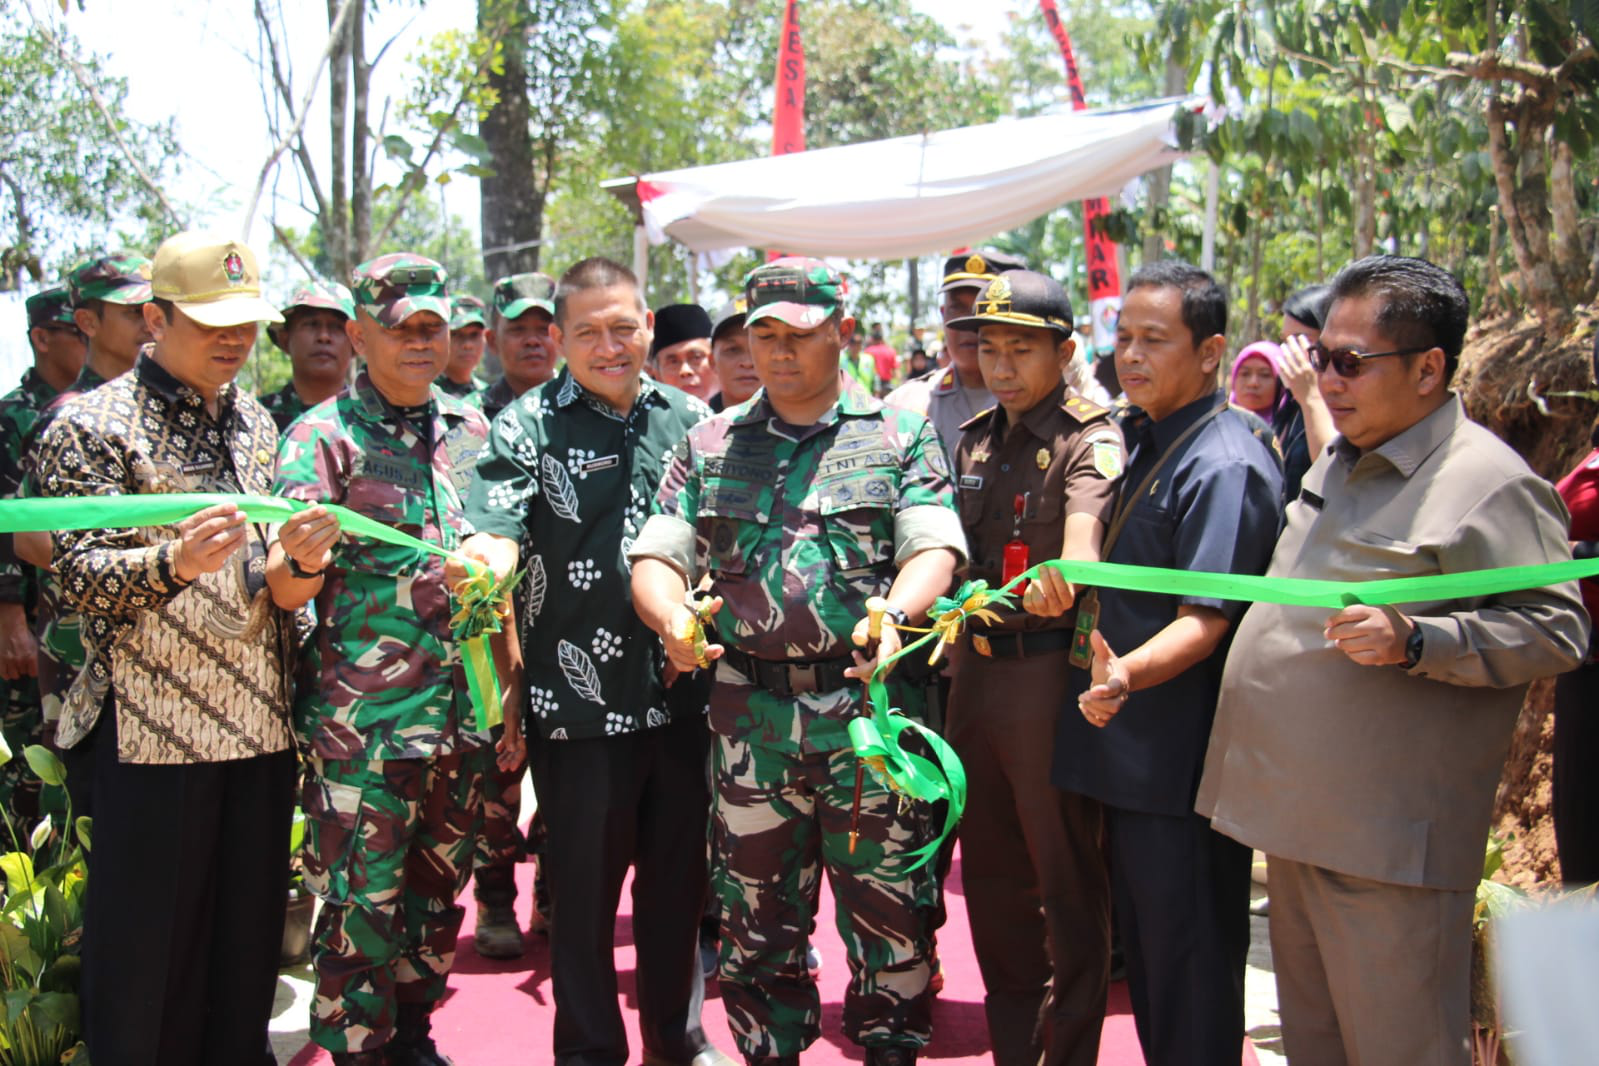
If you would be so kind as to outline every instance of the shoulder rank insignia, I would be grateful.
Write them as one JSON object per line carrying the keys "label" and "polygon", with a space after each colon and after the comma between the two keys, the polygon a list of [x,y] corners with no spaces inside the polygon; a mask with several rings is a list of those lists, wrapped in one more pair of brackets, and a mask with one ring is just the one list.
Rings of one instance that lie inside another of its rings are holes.
{"label": "shoulder rank insignia", "polygon": [[997,405],[985,409],[979,412],[964,422],[958,427],[963,431],[969,428],[976,427],[993,415],[997,409]]}
{"label": "shoulder rank insignia", "polygon": [[938,394],[948,394],[953,392],[957,385],[956,373],[953,367],[947,367],[934,383],[933,391]]}
{"label": "shoulder rank insignia", "polygon": [[975,463],[983,463],[988,462],[992,455],[990,447],[990,442],[985,438],[974,447],[970,454],[971,460]]}
{"label": "shoulder rank insignia", "polygon": [[1062,410],[1081,421],[1085,422],[1109,414],[1109,410],[1079,395],[1074,394],[1067,397],[1062,403]]}

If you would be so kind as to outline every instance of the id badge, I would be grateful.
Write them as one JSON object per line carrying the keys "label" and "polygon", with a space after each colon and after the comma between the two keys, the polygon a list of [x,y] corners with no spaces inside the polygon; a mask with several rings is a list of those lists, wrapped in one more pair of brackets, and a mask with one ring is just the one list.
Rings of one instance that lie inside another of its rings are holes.
{"label": "id badge", "polygon": [[1076,621],[1069,660],[1071,665],[1085,669],[1091,668],[1093,654],[1090,636],[1096,627],[1099,608],[1096,589],[1091,589],[1078,601]]}
{"label": "id badge", "polygon": [[[1013,540],[1006,544],[1003,550],[1002,573],[1002,584],[1007,584],[1027,571],[1029,567],[1029,549],[1027,544],[1020,540]],[[1023,581],[1013,591],[1018,595],[1026,591],[1027,582]]]}

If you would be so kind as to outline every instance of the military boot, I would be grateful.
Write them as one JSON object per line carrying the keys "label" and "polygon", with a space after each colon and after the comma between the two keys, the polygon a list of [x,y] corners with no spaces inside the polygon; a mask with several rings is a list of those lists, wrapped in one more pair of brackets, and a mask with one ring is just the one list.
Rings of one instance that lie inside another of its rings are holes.
{"label": "military boot", "polygon": [[525,944],[514,910],[516,891],[513,866],[483,868],[476,872],[474,893],[478,904],[477,918],[473,936],[475,949],[481,957],[493,959],[509,959],[523,956]]}
{"label": "military boot", "polygon": [[453,1061],[440,1053],[430,1035],[431,1027],[430,1015],[434,1005],[430,1003],[400,1003],[397,1009],[395,1036],[388,1048],[387,1066],[454,1066]]}
{"label": "military boot", "polygon": [[865,1066],[915,1066],[917,1059],[917,1048],[902,1046],[874,1046],[866,1048]]}
{"label": "military boot", "polygon": [[331,1055],[334,1066],[392,1066],[393,1061],[388,1056],[388,1046],[381,1048],[357,1052],[335,1052]]}

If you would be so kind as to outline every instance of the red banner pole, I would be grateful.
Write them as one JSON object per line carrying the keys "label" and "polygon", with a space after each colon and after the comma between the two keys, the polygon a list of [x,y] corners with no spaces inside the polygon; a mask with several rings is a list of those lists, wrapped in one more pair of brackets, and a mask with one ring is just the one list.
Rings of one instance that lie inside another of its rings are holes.
{"label": "red banner pole", "polygon": [[[776,70],[773,121],[772,156],[805,151],[805,126],[804,109],[806,80],[804,51],[797,12],[798,0],[786,0],[782,24]],[[781,251],[768,251],[768,260],[780,257]]]}
{"label": "red banner pole", "polygon": [[[1106,352],[1114,347],[1115,326],[1121,303],[1117,244],[1098,231],[1094,220],[1108,216],[1111,210],[1108,198],[1101,198],[1083,201],[1088,290],[1092,317],[1092,343],[1097,352]],[[1069,34],[1058,12],[1055,0],[1039,0],[1044,18],[1062,54],[1074,110],[1086,110],[1087,105]]]}

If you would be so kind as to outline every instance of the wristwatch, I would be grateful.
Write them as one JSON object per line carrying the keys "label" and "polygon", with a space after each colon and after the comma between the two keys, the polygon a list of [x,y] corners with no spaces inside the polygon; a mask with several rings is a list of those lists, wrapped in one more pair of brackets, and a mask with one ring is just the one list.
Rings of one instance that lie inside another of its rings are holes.
{"label": "wristwatch", "polygon": [[297,579],[307,580],[322,577],[324,572],[322,569],[313,571],[303,568],[297,559],[284,553],[290,573]]}
{"label": "wristwatch", "polygon": [[1412,622],[1412,629],[1406,640],[1404,648],[1405,654],[1404,669],[1412,669],[1418,665],[1423,654],[1424,642],[1423,634],[1419,626]]}
{"label": "wristwatch", "polygon": [[884,616],[894,625],[898,627],[903,627],[909,624],[909,615],[905,610],[891,603],[884,608]]}

